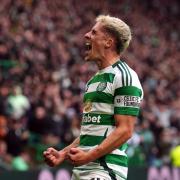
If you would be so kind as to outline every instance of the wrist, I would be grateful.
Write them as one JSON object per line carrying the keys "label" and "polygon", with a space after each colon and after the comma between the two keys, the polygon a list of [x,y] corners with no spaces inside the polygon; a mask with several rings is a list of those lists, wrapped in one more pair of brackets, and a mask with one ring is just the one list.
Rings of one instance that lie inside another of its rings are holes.
{"label": "wrist", "polygon": [[59,151],[59,155],[62,157],[65,157],[65,159],[68,153],[68,151],[64,149],[63,149]]}
{"label": "wrist", "polygon": [[70,149],[69,147],[66,147],[60,151],[62,151],[62,153],[67,154],[69,153]]}
{"label": "wrist", "polygon": [[91,150],[88,152],[88,154],[90,161],[93,161],[99,158],[100,157],[102,156],[99,154],[99,150],[100,149],[96,148]]}

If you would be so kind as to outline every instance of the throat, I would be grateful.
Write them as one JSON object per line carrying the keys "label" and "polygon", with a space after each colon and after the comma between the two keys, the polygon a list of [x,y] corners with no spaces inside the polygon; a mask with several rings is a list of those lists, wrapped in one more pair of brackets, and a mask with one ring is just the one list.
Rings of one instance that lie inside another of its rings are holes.
{"label": "throat", "polygon": [[117,57],[110,59],[98,59],[95,61],[97,65],[99,70],[100,70],[113,65],[115,63],[120,59],[120,56],[117,56]]}
{"label": "throat", "polygon": [[96,64],[97,64],[99,70],[106,68],[108,65],[104,62],[106,61],[100,60],[96,60]]}

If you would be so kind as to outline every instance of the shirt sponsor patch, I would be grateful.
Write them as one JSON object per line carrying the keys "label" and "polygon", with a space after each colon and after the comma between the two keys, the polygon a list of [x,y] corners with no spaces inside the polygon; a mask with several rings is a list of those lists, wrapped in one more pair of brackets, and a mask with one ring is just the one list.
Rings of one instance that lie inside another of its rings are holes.
{"label": "shirt sponsor patch", "polygon": [[90,101],[86,101],[88,102],[85,102],[83,110],[86,112],[90,112],[92,108],[92,103]]}
{"label": "shirt sponsor patch", "polygon": [[141,100],[141,98],[137,96],[133,96],[125,95],[121,96],[119,95],[115,97],[114,104],[115,107],[130,107],[139,108]]}
{"label": "shirt sponsor patch", "polygon": [[100,115],[98,116],[94,116],[87,114],[88,115],[84,114],[83,113],[82,122],[83,123],[92,123],[90,122],[99,124],[100,122],[101,116]]}

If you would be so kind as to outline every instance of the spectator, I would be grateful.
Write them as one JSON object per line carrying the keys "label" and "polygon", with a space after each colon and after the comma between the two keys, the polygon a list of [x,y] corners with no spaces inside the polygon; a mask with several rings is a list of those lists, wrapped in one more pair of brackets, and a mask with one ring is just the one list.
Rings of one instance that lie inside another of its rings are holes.
{"label": "spectator", "polygon": [[12,163],[10,164],[12,164],[12,168],[15,170],[24,171],[28,170],[30,168],[29,166],[30,158],[30,154],[28,152],[24,151],[22,152],[17,156],[12,159]]}
{"label": "spectator", "polygon": [[178,145],[172,149],[171,152],[170,156],[172,161],[172,165],[175,167],[180,167],[180,157],[179,159],[180,155],[180,145]]}
{"label": "spectator", "polygon": [[29,101],[27,97],[22,94],[22,91],[20,87],[18,86],[14,86],[12,90],[12,94],[7,98],[7,112],[11,118],[18,119],[22,118],[23,114],[24,116],[25,114],[30,107]]}

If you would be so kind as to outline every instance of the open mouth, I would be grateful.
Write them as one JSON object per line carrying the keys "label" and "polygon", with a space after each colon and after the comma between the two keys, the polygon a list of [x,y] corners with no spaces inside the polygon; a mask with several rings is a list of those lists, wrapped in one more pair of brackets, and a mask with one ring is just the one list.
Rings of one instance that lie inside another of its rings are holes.
{"label": "open mouth", "polygon": [[88,42],[86,42],[85,45],[85,50],[88,51],[92,49],[92,45]]}

